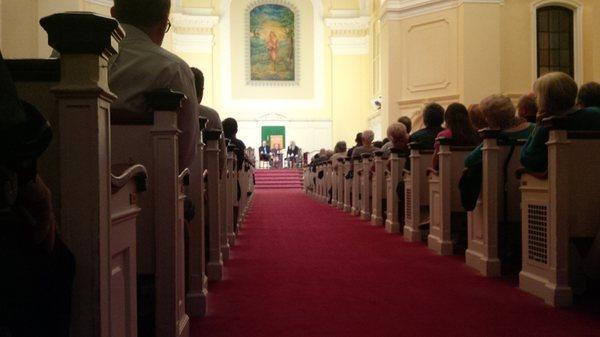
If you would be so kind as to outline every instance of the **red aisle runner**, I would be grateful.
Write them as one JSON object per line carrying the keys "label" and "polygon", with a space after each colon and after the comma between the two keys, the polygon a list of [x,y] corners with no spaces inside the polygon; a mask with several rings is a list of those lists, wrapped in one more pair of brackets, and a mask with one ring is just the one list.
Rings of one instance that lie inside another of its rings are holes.
{"label": "red aisle runner", "polygon": [[476,336],[600,336],[600,317],[571,310],[556,310],[502,280],[481,277],[464,265],[460,259],[436,256],[422,244],[405,243],[400,235],[390,235],[368,223],[319,203],[294,190],[258,190],[242,232],[232,251],[231,260],[225,263],[225,280],[209,285],[209,312],[207,317],[192,321],[192,337],[301,337]]}

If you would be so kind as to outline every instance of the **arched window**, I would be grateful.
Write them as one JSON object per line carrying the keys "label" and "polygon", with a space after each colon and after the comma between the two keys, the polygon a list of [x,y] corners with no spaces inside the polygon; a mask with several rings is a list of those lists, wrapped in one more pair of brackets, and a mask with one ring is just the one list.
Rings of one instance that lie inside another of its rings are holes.
{"label": "arched window", "polygon": [[536,14],[537,22],[537,75],[541,76],[549,72],[560,71],[575,77],[574,42],[574,11],[566,7],[556,6],[539,7]]}

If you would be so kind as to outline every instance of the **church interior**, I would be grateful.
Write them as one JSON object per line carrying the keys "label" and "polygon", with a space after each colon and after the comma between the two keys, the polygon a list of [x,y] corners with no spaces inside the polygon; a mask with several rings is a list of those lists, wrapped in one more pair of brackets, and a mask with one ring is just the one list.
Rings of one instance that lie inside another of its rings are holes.
{"label": "church interior", "polygon": [[600,0],[0,0],[0,268],[0,337],[97,337],[486,336],[600,336],[600,45]]}

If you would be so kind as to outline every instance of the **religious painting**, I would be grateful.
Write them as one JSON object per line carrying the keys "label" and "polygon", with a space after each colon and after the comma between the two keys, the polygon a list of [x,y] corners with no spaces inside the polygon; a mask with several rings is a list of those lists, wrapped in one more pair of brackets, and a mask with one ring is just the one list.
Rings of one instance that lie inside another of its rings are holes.
{"label": "religious painting", "polygon": [[250,81],[296,81],[295,68],[295,14],[291,9],[283,5],[270,3],[255,7],[250,11],[249,16],[250,23],[249,27],[250,59]]}

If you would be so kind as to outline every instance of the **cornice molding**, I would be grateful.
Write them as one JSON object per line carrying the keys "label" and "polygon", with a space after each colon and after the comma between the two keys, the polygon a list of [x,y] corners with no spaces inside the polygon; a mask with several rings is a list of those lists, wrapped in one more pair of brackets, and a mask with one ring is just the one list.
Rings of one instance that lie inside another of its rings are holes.
{"label": "cornice molding", "polygon": [[350,32],[363,31],[369,28],[370,21],[370,17],[366,16],[362,16],[358,17],[330,17],[325,19],[325,25],[333,31],[340,32]]}
{"label": "cornice molding", "polygon": [[469,4],[473,3],[478,4],[493,4],[502,5],[505,0],[385,0],[380,9],[379,13],[381,21],[400,20],[407,18],[431,13],[452,8],[456,8],[465,4]]}
{"label": "cornice molding", "polygon": [[212,28],[218,24],[219,20],[219,16],[205,15],[191,15],[180,13],[173,13],[171,16],[171,21],[175,30],[179,33],[185,33],[189,34],[200,33],[212,33]]}

